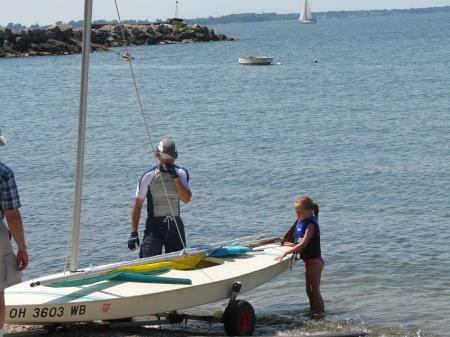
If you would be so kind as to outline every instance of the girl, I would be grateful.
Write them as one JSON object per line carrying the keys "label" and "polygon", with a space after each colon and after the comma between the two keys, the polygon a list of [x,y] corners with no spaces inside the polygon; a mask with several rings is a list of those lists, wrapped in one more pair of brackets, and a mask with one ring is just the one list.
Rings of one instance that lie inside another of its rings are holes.
{"label": "girl", "polygon": [[293,253],[300,253],[300,258],[305,262],[304,272],[306,288],[306,292],[309,299],[311,314],[316,315],[322,315],[324,312],[324,302],[320,292],[320,285],[321,275],[324,265],[324,261],[321,256],[320,239],[320,230],[318,221],[319,207],[310,197],[303,197],[295,201],[294,208],[298,221],[294,224],[295,236],[295,243],[291,242],[285,242],[284,246],[291,246],[293,247],[274,259],[280,261],[287,255]]}

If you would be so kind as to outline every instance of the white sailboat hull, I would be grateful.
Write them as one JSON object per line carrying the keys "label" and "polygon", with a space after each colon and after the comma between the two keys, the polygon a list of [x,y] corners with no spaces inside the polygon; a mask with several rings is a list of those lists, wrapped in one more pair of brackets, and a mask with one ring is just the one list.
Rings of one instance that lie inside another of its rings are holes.
{"label": "white sailboat hull", "polygon": [[239,64],[244,65],[271,65],[273,60],[273,57],[261,56],[252,56],[250,57],[240,57],[239,60]]}
{"label": "white sailboat hull", "polygon": [[187,308],[222,300],[230,297],[232,284],[238,280],[242,285],[241,292],[249,291],[271,280],[290,268],[291,260],[289,256],[282,261],[275,261],[274,258],[290,247],[280,246],[278,242],[256,248],[259,251],[249,252],[241,256],[229,256],[221,258],[208,258],[210,266],[205,266],[200,269],[192,270],[171,270],[162,274],[161,276],[177,278],[189,278],[193,284],[180,284],[148,283],[110,280],[77,287],[55,288],[40,286],[31,288],[29,285],[33,280],[9,288],[5,290],[6,307],[6,323],[13,324],[43,324],[98,321],[157,314],[163,312]]}

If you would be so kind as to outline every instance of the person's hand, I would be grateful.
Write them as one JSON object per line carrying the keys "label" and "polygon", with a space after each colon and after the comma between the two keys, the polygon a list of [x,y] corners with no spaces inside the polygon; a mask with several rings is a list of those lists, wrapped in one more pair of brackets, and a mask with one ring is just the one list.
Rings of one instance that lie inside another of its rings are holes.
{"label": "person's hand", "polygon": [[287,255],[286,253],[282,253],[282,254],[275,258],[274,260],[280,261],[284,259],[283,258]]}
{"label": "person's hand", "polygon": [[295,246],[295,244],[290,242],[285,242],[284,241],[283,246]]}
{"label": "person's hand", "polygon": [[19,271],[22,271],[27,268],[29,260],[26,250],[21,250],[19,249],[17,253],[17,264],[19,268]]}
{"label": "person's hand", "polygon": [[175,168],[173,164],[166,164],[164,165],[166,170],[170,175],[172,178],[173,179],[177,178],[178,176],[178,175],[175,170]]}
{"label": "person's hand", "polygon": [[136,244],[139,248],[140,244],[139,238],[138,236],[138,232],[132,232],[130,237],[128,240],[128,248],[133,251],[136,250]]}

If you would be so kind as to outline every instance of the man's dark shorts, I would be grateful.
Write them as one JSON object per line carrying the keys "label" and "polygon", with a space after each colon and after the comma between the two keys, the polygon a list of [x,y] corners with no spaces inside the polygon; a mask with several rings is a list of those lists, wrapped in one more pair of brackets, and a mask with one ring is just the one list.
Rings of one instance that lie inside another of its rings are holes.
{"label": "man's dark shorts", "polygon": [[[173,217],[169,216],[164,217],[148,217],[146,223],[146,228],[144,232],[144,236],[140,251],[140,258],[161,255],[163,246],[165,249],[165,253],[169,253],[182,250],[185,246],[186,242],[185,238],[184,225],[180,217],[175,217],[176,225]],[[177,224],[180,232],[178,232],[176,224]],[[181,233],[182,240],[179,238]]]}

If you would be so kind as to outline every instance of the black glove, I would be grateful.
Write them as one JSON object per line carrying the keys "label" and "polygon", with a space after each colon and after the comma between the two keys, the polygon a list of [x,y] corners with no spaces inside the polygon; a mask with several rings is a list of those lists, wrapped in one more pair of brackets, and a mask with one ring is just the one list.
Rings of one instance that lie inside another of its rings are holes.
{"label": "black glove", "polygon": [[132,232],[130,238],[128,240],[128,248],[133,251],[136,250],[136,243],[139,248],[140,244],[140,240],[139,242],[138,232]]}
{"label": "black glove", "polygon": [[175,170],[175,168],[173,164],[165,164],[165,167],[167,171],[170,175],[172,178],[173,179],[177,178],[179,177]]}

